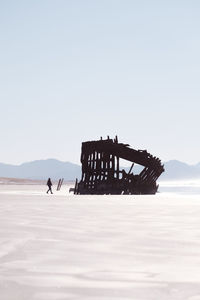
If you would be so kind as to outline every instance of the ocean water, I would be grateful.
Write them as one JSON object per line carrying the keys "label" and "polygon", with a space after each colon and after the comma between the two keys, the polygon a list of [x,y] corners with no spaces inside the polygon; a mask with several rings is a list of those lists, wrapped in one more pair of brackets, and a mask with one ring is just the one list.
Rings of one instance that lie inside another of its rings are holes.
{"label": "ocean water", "polygon": [[184,181],[167,181],[159,182],[159,192],[162,193],[169,193],[187,195],[200,195],[200,180],[186,180]]}

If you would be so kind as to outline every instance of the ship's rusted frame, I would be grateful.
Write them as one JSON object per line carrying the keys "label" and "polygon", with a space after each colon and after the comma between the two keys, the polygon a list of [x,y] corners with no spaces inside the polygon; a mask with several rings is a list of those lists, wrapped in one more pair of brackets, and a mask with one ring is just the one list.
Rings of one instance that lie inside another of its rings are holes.
{"label": "ship's rusted frame", "polygon": [[[82,165],[82,177],[80,182],[76,181],[74,192],[76,194],[154,194],[157,192],[158,188],[156,181],[164,170],[164,167],[159,159],[153,156],[145,150],[135,150],[128,147],[130,145],[119,143],[117,137],[113,140],[108,137],[106,140],[91,141],[82,143],[81,161]],[[120,170],[119,161],[120,158],[132,162],[132,166],[128,173],[124,170]],[[144,167],[140,174],[135,175],[132,171],[135,163]]]}

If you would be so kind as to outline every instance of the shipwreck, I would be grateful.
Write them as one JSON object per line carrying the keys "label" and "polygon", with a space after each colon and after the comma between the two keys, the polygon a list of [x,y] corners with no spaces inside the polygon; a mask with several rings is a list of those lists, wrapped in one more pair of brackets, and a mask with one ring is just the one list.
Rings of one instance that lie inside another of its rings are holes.
{"label": "shipwreck", "polygon": [[[164,167],[160,159],[152,155],[145,150],[139,150],[131,149],[128,144],[119,143],[116,135],[115,140],[108,138],[95,141],[82,142],[81,162],[82,164],[82,177],[79,183],[77,179],[73,190],[75,194],[154,194],[157,192],[158,188],[156,181],[160,175],[164,172]],[[121,159],[128,161],[132,164],[129,170],[120,169],[119,159]],[[134,167],[136,164],[136,167],[140,166],[142,170],[137,175],[134,171]]]}

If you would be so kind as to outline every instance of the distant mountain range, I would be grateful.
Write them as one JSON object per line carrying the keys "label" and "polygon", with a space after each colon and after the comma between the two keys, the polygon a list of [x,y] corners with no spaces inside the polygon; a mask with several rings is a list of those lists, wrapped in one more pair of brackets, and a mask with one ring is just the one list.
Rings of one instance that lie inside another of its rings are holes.
{"label": "distant mountain range", "polygon": [[181,162],[177,160],[171,160],[169,161],[164,163],[165,172],[161,175],[159,179],[162,180],[173,180],[192,179],[200,179],[200,163],[199,163],[195,165],[189,165],[183,162]]}
{"label": "distant mountain range", "polygon": [[60,178],[64,178],[66,180],[75,180],[75,179],[80,177],[81,171],[81,167],[78,165],[68,162],[62,162],[58,160],[54,159],[49,159],[45,160],[38,160],[21,164],[22,165],[12,165],[1,163],[0,164],[0,177],[8,177],[17,178],[34,179],[43,180],[48,178],[49,177],[56,180]]}
{"label": "distant mountain range", "polygon": [[[22,165],[12,165],[0,163],[0,177],[22,178],[26,179],[30,179],[45,180],[49,177],[56,180],[63,177],[66,181],[74,180],[81,177],[81,166],[79,165],[68,162],[62,162],[58,160],[54,159],[48,159],[46,160],[38,160],[21,164]],[[160,176],[159,180],[172,180],[191,179],[195,179],[200,178],[200,163],[193,165],[189,165],[185,163],[176,160],[172,160],[164,163],[165,168],[165,172]],[[135,169],[137,173],[137,166]]]}

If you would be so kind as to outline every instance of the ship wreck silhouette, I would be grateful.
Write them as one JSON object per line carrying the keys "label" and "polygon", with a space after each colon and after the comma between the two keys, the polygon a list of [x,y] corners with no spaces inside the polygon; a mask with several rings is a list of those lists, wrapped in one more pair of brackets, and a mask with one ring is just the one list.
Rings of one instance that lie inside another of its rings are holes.
{"label": "ship wreck silhouette", "polygon": [[[73,190],[75,194],[154,194],[157,192],[158,188],[156,181],[160,175],[164,172],[164,167],[161,163],[160,159],[152,155],[145,150],[132,150],[128,144],[119,143],[116,135],[115,140],[108,138],[104,140],[101,138],[101,140],[84,142],[82,144],[81,160],[82,166],[82,177],[79,183],[76,178],[75,188]],[[128,173],[124,170],[120,170],[119,162],[120,158],[133,163]],[[134,165],[136,164],[142,166],[143,170],[138,174],[134,174]]]}

